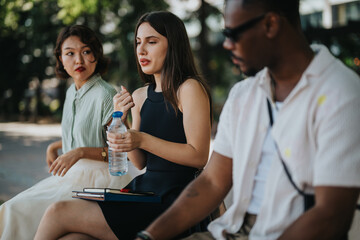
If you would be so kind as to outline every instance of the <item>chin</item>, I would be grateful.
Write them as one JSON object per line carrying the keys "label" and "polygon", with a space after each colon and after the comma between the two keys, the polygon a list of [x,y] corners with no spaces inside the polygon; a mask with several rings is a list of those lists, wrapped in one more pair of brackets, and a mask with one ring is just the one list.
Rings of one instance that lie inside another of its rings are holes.
{"label": "chin", "polygon": [[245,71],[242,72],[246,75],[246,76],[251,77],[255,76],[259,71],[260,70],[254,69],[249,69]]}
{"label": "chin", "polygon": [[142,69],[142,72],[147,75],[153,75],[154,74],[153,71],[145,70],[147,69]]}
{"label": "chin", "polygon": [[246,67],[238,65],[238,67],[240,71],[240,72],[249,77],[255,76],[260,70],[252,67]]}

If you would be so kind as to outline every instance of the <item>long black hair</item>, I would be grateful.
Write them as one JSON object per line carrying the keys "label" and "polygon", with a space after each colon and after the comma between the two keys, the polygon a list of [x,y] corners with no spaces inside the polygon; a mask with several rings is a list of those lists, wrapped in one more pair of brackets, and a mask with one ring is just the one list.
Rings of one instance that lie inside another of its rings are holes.
{"label": "long black hair", "polygon": [[173,107],[177,113],[178,107],[178,101],[177,92],[181,84],[190,78],[199,81],[204,88],[208,96],[210,104],[210,111],[212,117],[212,106],[211,95],[207,83],[200,75],[195,65],[194,59],[189,40],[184,24],[177,16],[169,12],[163,11],[156,11],[147,13],[140,17],[136,26],[135,30],[134,47],[138,71],[143,81],[150,84],[155,82],[154,76],[146,74],[141,70],[136,51],[136,38],[139,26],[145,22],[149,23],[158,33],[167,38],[168,42],[168,47],[161,75],[162,89],[164,97]]}

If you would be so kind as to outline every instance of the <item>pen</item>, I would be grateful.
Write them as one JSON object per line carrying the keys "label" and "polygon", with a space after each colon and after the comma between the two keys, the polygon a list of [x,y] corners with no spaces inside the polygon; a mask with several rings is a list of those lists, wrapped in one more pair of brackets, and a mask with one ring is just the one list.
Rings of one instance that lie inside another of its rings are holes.
{"label": "pen", "polygon": [[123,188],[119,190],[121,191],[119,192],[130,193],[139,194],[150,195],[154,195],[154,192],[147,192],[137,191],[133,191],[130,189]]}

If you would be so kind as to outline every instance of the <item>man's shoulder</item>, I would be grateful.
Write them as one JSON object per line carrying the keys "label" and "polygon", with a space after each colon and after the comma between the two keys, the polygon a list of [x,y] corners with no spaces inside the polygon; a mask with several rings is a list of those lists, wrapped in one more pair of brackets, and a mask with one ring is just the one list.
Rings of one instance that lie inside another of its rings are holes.
{"label": "man's shoulder", "polygon": [[332,55],[326,47],[321,45],[313,44],[312,47],[315,52],[317,52],[314,61],[306,72],[306,73],[320,80],[315,81],[319,83],[325,85],[330,85],[331,87],[335,87],[335,85],[341,86],[352,85],[354,84],[357,85],[360,83],[360,79],[359,75],[355,73],[356,72],[344,64],[341,60]]}
{"label": "man's shoulder", "polygon": [[351,69],[338,59],[336,57],[334,60],[323,73],[320,78],[320,81],[316,80],[317,84],[319,84],[321,89],[329,93],[340,94],[346,96],[358,95],[360,88],[360,77]]}

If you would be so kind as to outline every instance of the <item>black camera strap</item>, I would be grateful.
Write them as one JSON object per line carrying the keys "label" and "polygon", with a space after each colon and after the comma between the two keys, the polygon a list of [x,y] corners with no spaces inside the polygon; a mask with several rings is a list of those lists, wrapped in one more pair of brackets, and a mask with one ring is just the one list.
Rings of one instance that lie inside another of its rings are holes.
{"label": "black camera strap", "polygon": [[[275,147],[280,160],[282,164],[286,174],[289,180],[292,185],[297,191],[300,195],[304,196],[305,200],[305,211],[312,207],[315,203],[315,198],[314,194],[310,194],[306,193],[299,188],[295,183],[293,180],[289,170],[287,166],[283,160],[280,153],[278,146],[275,140],[274,141]],[[270,122],[270,127],[272,127],[274,122],[272,111],[272,109],[270,101],[267,98],[267,105]],[[358,210],[360,210],[360,206],[358,203],[356,206],[357,211]]]}
{"label": "black camera strap", "polygon": [[[278,155],[282,164],[286,174],[290,182],[300,195],[304,196],[307,195],[307,194],[298,187],[293,180],[289,170],[287,166],[283,160],[280,154],[278,146],[276,142],[274,140],[275,147]],[[269,117],[270,119],[270,127],[272,127],[274,122],[272,111],[272,109],[270,101],[267,98],[267,104]]]}

